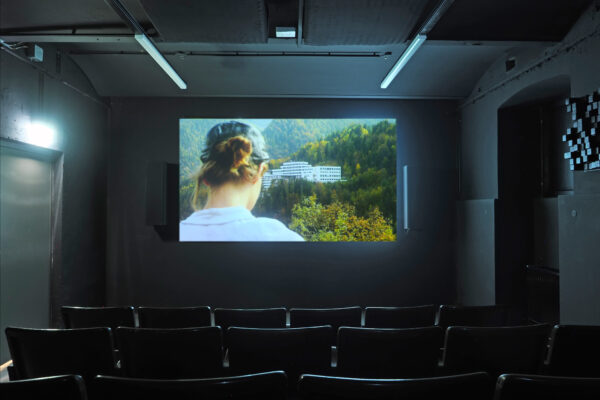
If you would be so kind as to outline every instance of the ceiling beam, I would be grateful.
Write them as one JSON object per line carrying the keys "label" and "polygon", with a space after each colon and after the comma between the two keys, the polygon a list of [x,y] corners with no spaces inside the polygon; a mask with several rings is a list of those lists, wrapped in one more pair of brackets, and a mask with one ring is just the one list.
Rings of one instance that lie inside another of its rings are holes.
{"label": "ceiling beam", "polygon": [[12,35],[0,35],[0,39],[7,43],[135,43],[134,35],[89,34],[14,34]]}
{"label": "ceiling beam", "polygon": [[[135,43],[134,35],[129,34],[104,34],[100,33],[78,34],[51,34],[29,33],[24,33],[15,34],[0,34],[0,39],[7,43]],[[467,40],[455,41],[457,40],[428,40],[422,45],[427,46],[478,46],[487,47],[491,46],[512,47],[546,47],[553,46],[559,43],[550,41],[489,41]],[[270,39],[268,44],[286,45],[290,43],[289,39]],[[183,49],[190,44],[194,45],[196,43],[187,43],[183,42],[178,44]],[[375,47],[382,47],[380,45]]]}
{"label": "ceiling beam", "polygon": [[494,46],[509,47],[527,47],[554,46],[560,42],[548,41],[493,41],[463,40],[459,41],[455,40],[428,40],[422,45],[427,46],[427,45],[436,46],[477,46],[490,47]]}
{"label": "ceiling beam", "polygon": [[[163,51],[160,53],[165,56],[203,57],[209,56],[224,57],[343,57],[366,58],[386,58],[392,54],[389,52],[322,52],[300,51],[262,51],[258,52],[254,51],[193,51],[189,52]],[[104,51],[82,50],[68,51],[68,54],[77,55],[145,55],[144,53],[128,51]]]}

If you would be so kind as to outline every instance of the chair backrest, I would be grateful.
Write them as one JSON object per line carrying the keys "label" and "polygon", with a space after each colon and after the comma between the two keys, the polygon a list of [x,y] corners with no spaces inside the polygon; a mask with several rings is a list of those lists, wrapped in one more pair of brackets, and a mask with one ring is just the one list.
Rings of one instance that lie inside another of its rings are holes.
{"label": "chair backrest", "polygon": [[180,400],[192,400],[241,399],[248,400],[252,399],[283,400],[286,395],[286,375],[282,370],[263,373],[239,376],[234,376],[200,379],[165,380],[128,378],[105,376],[98,376],[90,383],[88,391],[90,400],[130,400],[134,399],[155,400],[175,399]]}
{"label": "chair backrest", "polygon": [[305,374],[299,379],[298,390],[303,399],[317,400],[336,399],[394,400],[448,399],[477,400],[490,398],[493,390],[493,386],[490,377],[484,372],[460,375],[412,379],[369,379],[323,376]]}
{"label": "chair backrest", "polygon": [[295,382],[300,373],[328,373],[331,365],[331,348],[330,339],[332,332],[331,326],[321,326],[319,327],[291,328],[272,329],[232,327],[228,329],[226,335],[229,346],[229,358],[230,368],[236,373],[250,373],[277,370],[284,370],[291,382]]}
{"label": "chair backrest", "polygon": [[552,375],[567,376],[590,377],[595,377],[600,378],[600,326],[562,325],[555,325],[552,331],[550,343],[551,343],[548,360],[548,373]]}
{"label": "chair backrest", "polygon": [[286,324],[286,308],[252,309],[232,309],[218,308],[214,310],[215,325],[220,326],[225,331],[230,327],[234,326],[241,327],[264,328],[285,328]]}
{"label": "chair backrest", "polygon": [[494,378],[503,373],[538,373],[542,365],[550,330],[550,326],[546,324],[511,327],[449,327],[446,332],[444,356],[444,369],[451,373],[470,371],[486,371]]}
{"label": "chair backrest", "polygon": [[440,351],[440,347],[443,341],[443,332],[441,328],[432,326],[432,327],[400,329],[357,328],[345,327],[339,328],[337,349],[338,353],[337,369],[342,376],[373,378],[404,378],[433,376],[437,370]]}
{"label": "chair backrest", "polygon": [[6,334],[11,355],[18,379],[26,379],[47,376],[72,374],[79,375],[86,379],[99,374],[114,374],[115,363],[113,353],[113,342],[110,328],[89,328],[60,330],[52,329],[35,329],[7,327]]}
{"label": "chair backrest", "polygon": [[133,307],[80,307],[62,306],[61,311],[65,327],[69,329],[79,328],[102,327],[109,327],[113,329],[119,326],[135,326],[134,310]]}
{"label": "chair backrest", "polygon": [[361,327],[362,309],[363,308],[357,306],[353,307],[318,309],[296,308],[290,309],[290,327],[304,327],[330,325],[333,329],[331,340],[333,346],[336,341],[337,331],[340,326],[346,326]]}
{"label": "chair backrest", "polygon": [[60,376],[55,376],[13,381],[0,383],[0,398],[5,399],[50,399],[73,400],[83,400],[87,399],[85,386],[82,378],[77,375],[62,375]]}
{"label": "chair backrest", "polygon": [[171,308],[141,307],[137,308],[139,320],[139,327],[144,328],[183,328],[211,326],[211,314],[210,307],[205,306],[203,307],[175,307]]}
{"label": "chair backrest", "polygon": [[121,356],[121,367],[123,376],[139,378],[176,379],[212,377],[221,375],[223,366],[222,337],[221,327],[207,327],[171,329],[136,328],[118,327],[115,332]]}
{"label": "chair backrest", "polygon": [[435,325],[435,318],[437,310],[435,305],[422,305],[424,306],[406,307],[367,307],[365,310],[365,327],[374,328],[411,328],[432,326]]}
{"label": "chair backrest", "polygon": [[500,305],[478,306],[467,306],[441,305],[439,309],[439,318],[438,325],[444,330],[450,326],[463,326],[486,327],[494,327],[507,326],[509,319],[509,309],[505,306]]}
{"label": "chair backrest", "polygon": [[498,378],[494,400],[529,400],[533,399],[556,400],[570,399],[583,400],[595,400],[600,399],[600,378],[564,377],[558,377],[534,375],[504,374]]}

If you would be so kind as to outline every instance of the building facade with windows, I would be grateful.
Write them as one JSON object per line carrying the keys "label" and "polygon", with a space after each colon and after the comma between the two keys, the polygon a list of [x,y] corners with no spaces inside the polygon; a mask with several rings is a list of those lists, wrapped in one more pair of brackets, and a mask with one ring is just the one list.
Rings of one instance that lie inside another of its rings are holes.
{"label": "building facade with windows", "polygon": [[313,166],[304,161],[290,161],[282,164],[280,168],[266,172],[263,178],[263,188],[268,189],[276,180],[287,179],[302,179],[313,182],[317,182],[328,183],[340,181],[342,180],[341,171],[341,166]]}

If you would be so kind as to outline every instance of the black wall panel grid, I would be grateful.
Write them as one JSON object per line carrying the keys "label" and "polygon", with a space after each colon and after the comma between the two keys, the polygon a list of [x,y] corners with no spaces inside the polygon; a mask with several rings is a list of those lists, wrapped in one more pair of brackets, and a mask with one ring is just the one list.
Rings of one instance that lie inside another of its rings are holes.
{"label": "black wall panel grid", "polygon": [[565,100],[566,109],[567,113],[571,114],[572,123],[572,127],[567,128],[566,134],[562,136],[562,141],[567,143],[568,147],[568,151],[564,153],[564,158],[569,160],[571,170],[585,170],[600,169],[600,88],[589,95],[576,98],[570,98]]}

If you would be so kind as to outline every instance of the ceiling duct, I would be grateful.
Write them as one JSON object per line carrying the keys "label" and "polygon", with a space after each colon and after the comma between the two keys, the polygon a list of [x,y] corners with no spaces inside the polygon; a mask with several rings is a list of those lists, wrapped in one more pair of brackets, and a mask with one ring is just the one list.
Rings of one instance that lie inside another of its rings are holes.
{"label": "ceiling duct", "polygon": [[267,43],[268,34],[267,15],[264,0],[220,0],[216,1],[162,0],[139,0],[159,33],[162,40],[166,42],[228,43]]}
{"label": "ceiling duct", "polygon": [[417,0],[305,0],[304,17],[304,43],[308,45],[381,45],[405,42],[417,26],[423,19],[431,8],[431,1]]}

